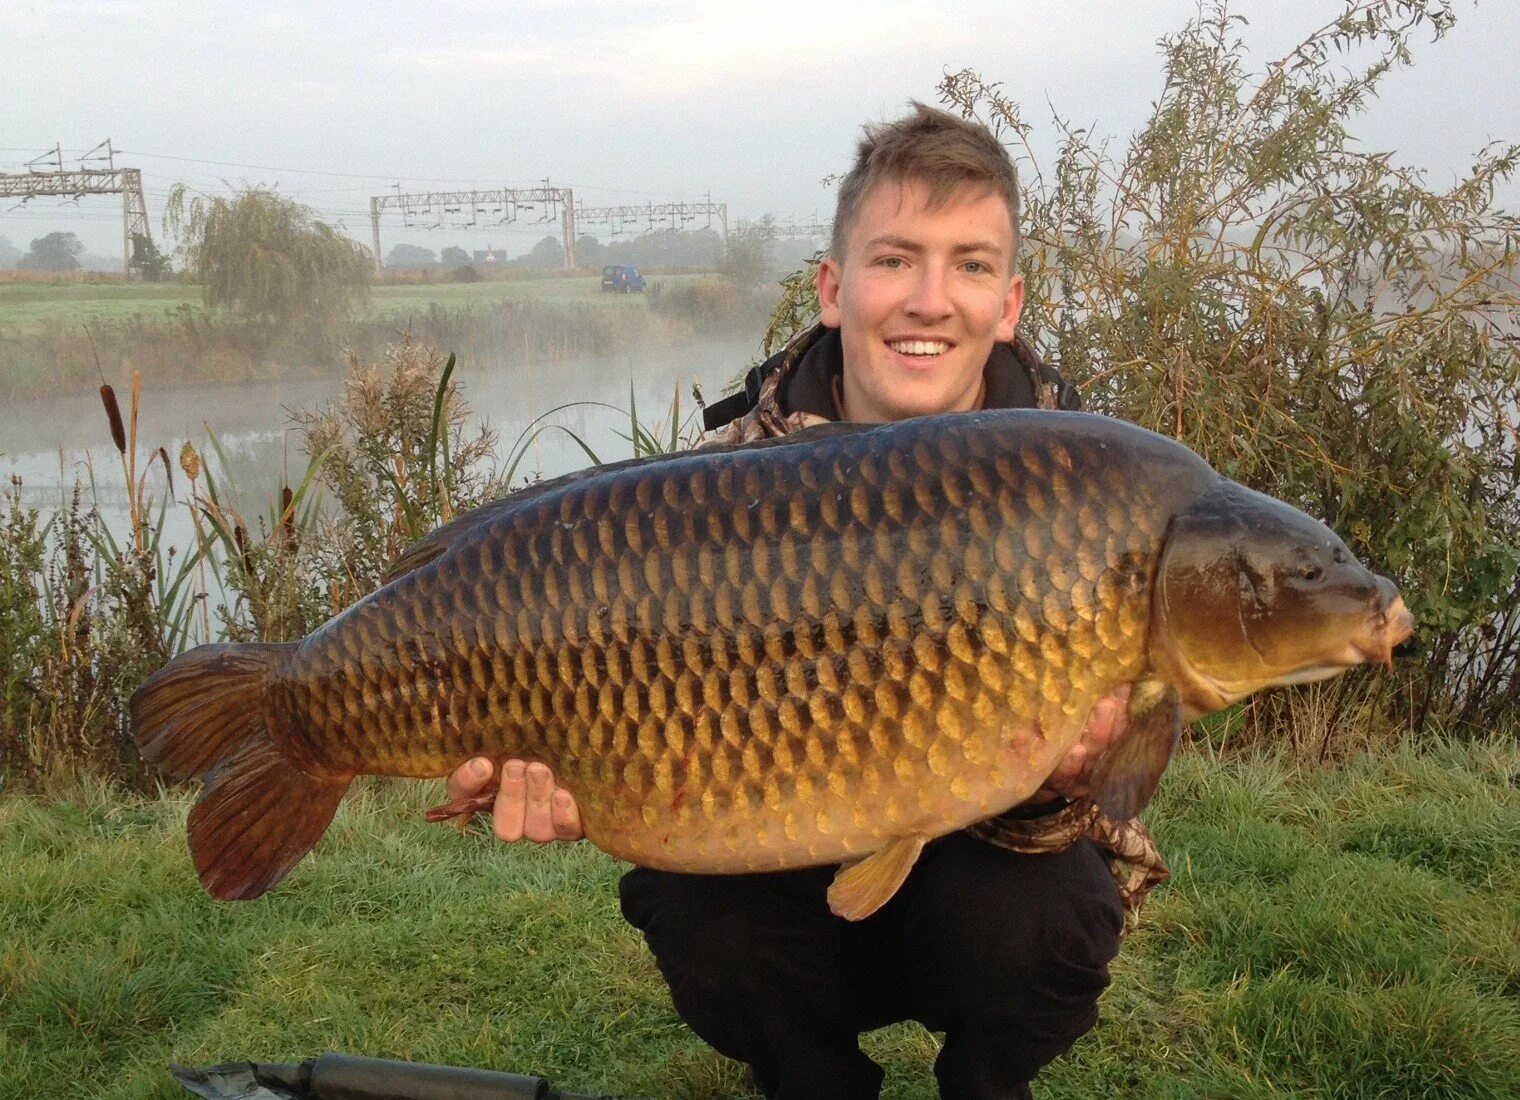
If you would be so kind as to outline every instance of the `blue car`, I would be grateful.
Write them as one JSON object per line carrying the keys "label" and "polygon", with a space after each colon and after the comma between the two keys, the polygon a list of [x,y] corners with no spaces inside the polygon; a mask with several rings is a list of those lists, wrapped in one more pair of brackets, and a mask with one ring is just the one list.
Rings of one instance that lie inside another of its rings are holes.
{"label": "blue car", "polygon": [[632,265],[612,265],[604,268],[602,277],[601,288],[603,292],[640,293],[645,292],[646,280]]}

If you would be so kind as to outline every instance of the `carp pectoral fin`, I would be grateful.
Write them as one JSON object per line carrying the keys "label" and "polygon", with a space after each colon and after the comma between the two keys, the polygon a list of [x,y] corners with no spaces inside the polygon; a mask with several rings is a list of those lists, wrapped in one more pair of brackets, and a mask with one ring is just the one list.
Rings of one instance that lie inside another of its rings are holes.
{"label": "carp pectoral fin", "polygon": [[1138,815],[1150,802],[1182,732],[1182,707],[1178,691],[1169,684],[1147,682],[1134,685],[1129,708],[1127,729],[1118,744],[1112,747],[1098,764],[1093,778],[1091,800],[1113,821],[1127,821]]}
{"label": "carp pectoral fin", "polygon": [[868,917],[889,900],[900,887],[918,858],[928,838],[923,836],[898,837],[871,855],[839,869],[828,891],[828,898],[831,911],[844,919],[855,921]]}
{"label": "carp pectoral fin", "polygon": [[429,809],[425,814],[426,821],[433,823],[447,821],[461,832],[467,832],[475,814],[492,812],[500,786],[492,784],[489,788],[470,796],[463,797]]}

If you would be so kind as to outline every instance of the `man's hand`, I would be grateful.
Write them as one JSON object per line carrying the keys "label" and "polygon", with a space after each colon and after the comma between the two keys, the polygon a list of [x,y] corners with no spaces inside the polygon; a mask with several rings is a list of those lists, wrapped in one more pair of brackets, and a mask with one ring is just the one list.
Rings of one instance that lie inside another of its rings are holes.
{"label": "man's hand", "polygon": [[[492,816],[495,835],[503,841],[513,842],[523,839],[538,842],[581,840],[585,836],[577,806],[570,792],[555,786],[551,770],[544,764],[536,762],[530,764],[514,759],[505,762]],[[446,781],[449,801],[472,797],[487,789],[493,780],[494,766],[488,758],[479,757],[466,762],[453,772]]]}
{"label": "man's hand", "polygon": [[1099,701],[1090,713],[1085,731],[1080,741],[1071,747],[1045,782],[1023,805],[1038,805],[1064,798],[1075,800],[1089,795],[1093,769],[1105,753],[1125,732],[1128,722],[1127,708],[1132,686],[1125,684]]}

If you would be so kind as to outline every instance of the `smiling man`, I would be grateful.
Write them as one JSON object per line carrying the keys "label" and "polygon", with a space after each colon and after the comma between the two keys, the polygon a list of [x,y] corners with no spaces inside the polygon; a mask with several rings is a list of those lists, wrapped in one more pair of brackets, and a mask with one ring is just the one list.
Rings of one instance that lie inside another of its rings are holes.
{"label": "smiling man", "polygon": [[[861,1032],[909,1018],[946,1034],[935,1070],[944,1097],[1027,1097],[1037,1071],[1093,1026],[1126,918],[1167,871],[1139,822],[1109,822],[1085,799],[1093,764],[1125,726],[1122,692],[1097,704],[1085,735],[1028,804],[928,845],[898,894],[871,918],[854,923],[832,916],[825,896],[836,867],[752,875],[698,876],[634,868],[622,880],[623,915],[643,931],[683,1019],[717,1050],[747,1063],[768,1098],[876,1097],[882,1072],[858,1047]],[[1015,172],[1004,148],[981,126],[917,104],[910,116],[867,131],[854,167],[841,185],[830,253],[816,273],[821,322],[749,375],[744,392],[708,409],[708,423],[728,443],[758,439],[829,421],[878,423],[937,413],[1008,407],[1075,407],[1075,394],[1015,335],[1025,287],[1017,265],[1019,204]],[[574,801],[542,764],[505,763],[494,813],[496,832],[503,840],[576,840],[582,833]],[[465,764],[449,781],[451,798],[474,794],[493,781],[490,761]]]}
{"label": "smiling man", "polygon": [[870,190],[855,213],[855,224],[818,269],[818,287],[822,324],[839,331],[842,348],[841,394],[843,419],[859,422],[887,422],[915,416],[982,408],[986,399],[986,366],[996,344],[1012,340],[1023,301],[1023,277],[1012,272],[1014,242],[1008,200],[999,193],[976,195],[945,194],[923,180],[887,178]]}

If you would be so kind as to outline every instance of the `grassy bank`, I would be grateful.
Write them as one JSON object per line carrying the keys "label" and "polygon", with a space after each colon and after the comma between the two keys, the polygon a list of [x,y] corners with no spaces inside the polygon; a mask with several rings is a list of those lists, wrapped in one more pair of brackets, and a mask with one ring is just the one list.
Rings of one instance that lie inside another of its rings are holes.
{"label": "grassy bank", "polygon": [[[19,333],[57,325],[168,321],[188,310],[202,312],[201,287],[187,283],[149,283],[0,280],[0,332]],[[383,283],[373,287],[369,317],[378,318],[425,311],[436,305],[443,308],[530,301],[588,304],[618,310],[640,308],[646,300],[636,295],[602,294],[599,274],[487,280],[473,283]],[[663,276],[658,281],[671,288],[692,284],[705,277],[694,275]]]}
{"label": "grassy bank", "polygon": [[757,332],[770,312],[773,296],[762,291],[739,291],[714,276],[675,275],[658,279],[658,290],[648,295],[602,294],[597,276],[377,285],[365,314],[322,331],[298,331],[209,314],[201,307],[198,286],[171,284],[0,281],[0,398],[18,398],[93,390],[103,377],[116,382],[139,370],[150,386],[196,383],[237,383],[333,373],[347,348],[371,358],[404,333],[479,363],[498,364],[552,360],[646,346],[663,346],[705,336]]}
{"label": "grassy bank", "polygon": [[[72,1093],[106,1097],[177,1097],[162,1067],[248,1058],[295,1059],[329,1049],[543,1072],[562,1087],[624,1096],[699,1097],[744,1094],[743,1073],[705,1048],[676,1018],[646,950],[615,913],[616,864],[589,847],[512,849],[419,822],[433,789],[419,785],[369,789],[347,802],[328,838],[288,882],[264,901],[236,907],[211,903],[196,886],[183,845],[184,797],[145,802],[89,787],[52,805],[13,795],[0,800],[0,1057],[0,1098]],[[1121,957],[1099,1027],[1044,1077],[1043,1097],[1466,1097],[1520,1095],[1520,799],[1512,744],[1394,751],[1334,770],[1298,771],[1272,759],[1217,764],[1192,751],[1175,764],[1150,817],[1175,870]],[[888,1097],[931,1097],[935,1037],[907,1024],[868,1036],[868,1049],[888,1067]]]}

